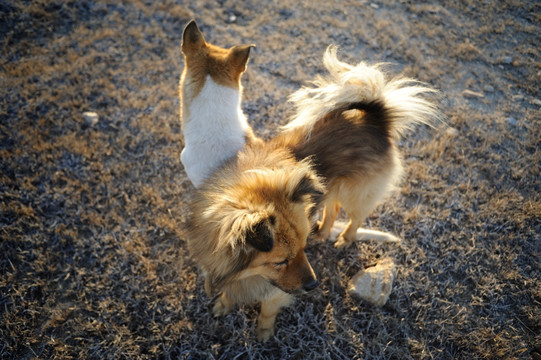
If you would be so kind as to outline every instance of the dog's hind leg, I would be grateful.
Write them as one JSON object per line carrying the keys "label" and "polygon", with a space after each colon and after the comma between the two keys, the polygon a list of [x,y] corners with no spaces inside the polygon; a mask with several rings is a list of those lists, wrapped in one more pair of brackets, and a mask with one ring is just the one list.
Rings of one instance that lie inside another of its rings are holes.
{"label": "dog's hind leg", "polygon": [[293,298],[291,295],[279,290],[278,289],[273,296],[261,302],[261,311],[257,323],[256,333],[258,341],[267,341],[274,335],[274,331],[276,317],[282,307],[287,306],[292,302]]}
{"label": "dog's hind leg", "polygon": [[329,238],[333,225],[337,217],[338,213],[340,209],[340,204],[334,200],[330,200],[325,202],[325,206],[323,212],[322,220],[318,224],[318,229],[316,233],[315,238],[319,240],[325,240]]}
{"label": "dog's hind leg", "polygon": [[337,248],[344,248],[350,246],[354,242],[356,238],[357,230],[362,223],[362,217],[359,221],[359,218],[352,218],[342,233],[338,236],[334,245]]}
{"label": "dog's hind leg", "polygon": [[[396,167],[391,167],[386,171],[370,180],[362,183],[356,183],[354,182],[344,185],[338,198],[344,211],[345,211],[351,220],[343,231],[337,238],[335,243],[335,247],[342,248],[349,246],[358,238],[366,238],[373,236],[379,239],[383,233],[379,232],[362,231],[358,236],[358,230],[365,219],[370,213],[384,198],[391,188],[395,180]],[[387,238],[388,241],[394,241]]]}

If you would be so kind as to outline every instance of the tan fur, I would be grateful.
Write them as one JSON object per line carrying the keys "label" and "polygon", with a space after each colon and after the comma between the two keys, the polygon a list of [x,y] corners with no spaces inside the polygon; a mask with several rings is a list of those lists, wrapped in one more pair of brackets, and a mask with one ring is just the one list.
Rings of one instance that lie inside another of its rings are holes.
{"label": "tan fur", "polygon": [[261,302],[262,306],[257,328],[258,339],[267,340],[274,332],[274,321],[279,309],[292,301],[292,294],[313,288],[317,282],[315,275],[304,253],[306,242],[311,230],[311,215],[324,189],[309,160],[297,161],[289,151],[272,143],[249,146],[214,175],[198,193],[191,207],[192,213],[189,229],[188,243],[191,254],[205,272],[207,291],[221,293],[213,308],[214,315],[226,315],[236,303]]}
{"label": "tan fur", "polygon": [[298,159],[313,158],[316,170],[326,180],[327,188],[323,203],[324,211],[316,236],[322,239],[328,238],[341,206],[350,217],[350,223],[338,238],[336,243],[337,247],[347,246],[355,240],[357,230],[373,208],[380,202],[400,177],[402,170],[398,152],[392,139],[374,129],[370,129],[370,124],[364,120],[366,112],[356,111],[356,117],[346,116],[339,112],[329,114],[327,118],[315,125],[309,138],[305,137],[302,131],[291,131],[281,135],[274,140],[283,146],[291,149]]}
{"label": "tan fur", "polygon": [[[193,257],[204,271],[206,292],[219,294],[213,308],[215,316],[225,315],[238,303],[261,302],[261,309],[256,330],[258,339],[266,340],[273,335],[275,319],[279,309],[292,301],[292,294],[313,288],[317,282],[313,271],[304,253],[307,238],[310,233],[314,210],[323,200],[325,215],[318,230],[320,236],[327,237],[341,205],[352,220],[337,240],[337,247],[351,244],[362,221],[399,178],[402,170],[395,140],[405,127],[403,119],[420,114],[427,115],[434,111],[429,102],[415,98],[423,90],[416,88],[400,88],[401,82],[396,82],[385,91],[383,76],[376,69],[370,73],[375,78],[357,82],[356,74],[348,79],[354,84],[319,81],[323,97],[317,90],[301,89],[297,97],[300,115],[295,118],[294,124],[271,141],[248,146],[213,175],[199,191],[191,207],[192,213],[188,237],[188,246]],[[330,71],[347,72],[351,69],[332,59],[332,53],[326,64]],[[334,100],[332,108],[326,108],[321,99]],[[307,108],[313,105],[319,106],[320,112],[311,113]],[[358,90],[362,88],[361,97],[350,93]],[[402,108],[409,103],[414,110]],[[326,192],[320,179],[327,183]],[[370,83],[371,89],[363,88]]]}
{"label": "tan fur", "polygon": [[[298,159],[311,158],[319,175],[326,181],[328,191],[325,195],[323,217],[317,228],[317,236],[322,239],[328,238],[340,207],[344,208],[351,221],[337,239],[335,246],[342,247],[350,245],[356,238],[363,221],[399,180],[403,171],[396,143],[405,130],[415,123],[428,123],[432,119],[440,116],[434,105],[418,95],[435,91],[426,87],[416,85],[413,79],[399,78],[387,81],[379,65],[371,67],[363,63],[353,66],[337,61],[335,48],[330,46],[324,57],[324,62],[330,74],[327,78],[319,77],[314,83],[317,87],[301,89],[291,97],[297,108],[297,112],[292,121],[274,141],[291,150]],[[378,233],[380,239],[397,240],[392,234]]]}

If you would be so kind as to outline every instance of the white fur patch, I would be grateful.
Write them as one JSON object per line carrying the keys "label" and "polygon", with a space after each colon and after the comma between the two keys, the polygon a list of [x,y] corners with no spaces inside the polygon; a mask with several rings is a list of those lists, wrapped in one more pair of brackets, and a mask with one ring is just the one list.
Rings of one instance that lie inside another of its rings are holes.
{"label": "white fur patch", "polygon": [[296,109],[296,114],[291,121],[282,128],[287,131],[301,127],[306,133],[310,133],[315,123],[321,119],[328,113],[341,105],[357,102],[369,102],[378,100],[383,102],[392,121],[392,133],[397,136],[401,135],[414,124],[421,123],[430,124],[435,120],[442,119],[442,114],[437,110],[436,105],[422,96],[436,91],[422,85],[413,79],[401,77],[387,80],[381,64],[370,66],[363,62],[353,66],[338,60],[336,47],[329,46],[324,55],[324,64],[329,73],[326,77],[318,76],[311,87],[304,87],[293,94],[290,98]]}
{"label": "white fur patch", "polygon": [[[385,232],[374,230],[361,228],[357,229],[355,241],[366,241],[371,240],[379,242],[384,242],[397,243],[401,242],[401,239],[392,234]],[[341,234],[346,227],[347,227],[348,223],[342,220],[337,220],[334,224],[331,232],[330,239],[336,239],[340,233]]]}
{"label": "white fur patch", "polygon": [[201,186],[208,177],[227,160],[235,156],[245,144],[245,136],[248,125],[246,118],[240,107],[241,97],[240,90],[218,85],[208,75],[204,86],[198,96],[189,104],[184,104],[188,109],[189,118],[183,120],[183,133],[185,141],[185,146],[181,154],[181,161],[189,178],[196,188]]}

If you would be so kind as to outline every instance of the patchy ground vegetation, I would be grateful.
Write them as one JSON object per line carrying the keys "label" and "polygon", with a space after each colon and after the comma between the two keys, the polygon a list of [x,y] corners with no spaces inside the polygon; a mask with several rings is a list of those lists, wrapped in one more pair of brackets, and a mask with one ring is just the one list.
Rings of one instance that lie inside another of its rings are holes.
{"label": "patchy ground vegetation", "polygon": [[[521,1],[465,2],[356,1],[330,2],[200,1],[189,4],[171,1],[6,1],[0,7],[0,358],[13,359],[145,358],[225,359],[300,358],[463,359],[540,359],[541,350],[541,119],[540,4]],[[188,214],[186,206],[194,190],[186,178],[179,160],[182,144],[178,114],[177,82],[183,65],[179,47],[182,28],[191,17],[197,19],[209,41],[224,46],[247,42],[258,44],[244,78],[245,92],[243,107],[258,134],[270,138],[291,114],[286,97],[323,70],[321,55],[328,44],[340,45],[340,57],[347,61],[389,62],[390,72],[415,77],[441,90],[441,106],[448,118],[447,124],[415,131],[401,144],[407,171],[400,188],[368,220],[367,226],[391,231],[404,239],[401,245],[361,243],[343,252],[336,251],[330,242],[311,244],[307,253],[321,281],[321,287],[279,315],[277,337],[265,344],[254,342],[255,307],[246,306],[219,320],[211,316],[196,265],[188,258],[183,229]],[[347,282],[358,270],[389,256],[397,262],[398,274],[390,301],[381,310],[347,295]],[[97,124],[84,123],[82,112],[95,111],[100,116]]]}

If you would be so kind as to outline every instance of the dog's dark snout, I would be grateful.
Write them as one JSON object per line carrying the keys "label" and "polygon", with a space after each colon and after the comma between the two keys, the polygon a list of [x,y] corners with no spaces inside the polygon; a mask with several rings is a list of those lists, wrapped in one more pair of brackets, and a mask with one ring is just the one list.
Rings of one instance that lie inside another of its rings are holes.
{"label": "dog's dark snout", "polygon": [[312,280],[307,282],[303,284],[303,289],[306,291],[310,291],[314,289],[318,286],[318,282],[317,279],[312,279]]}

